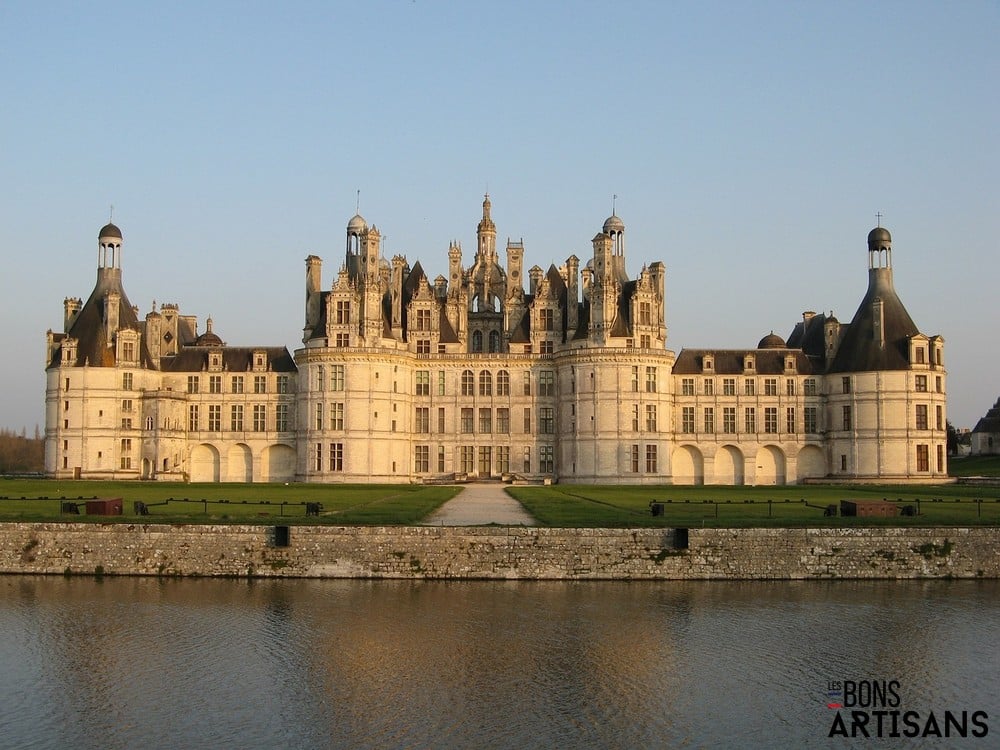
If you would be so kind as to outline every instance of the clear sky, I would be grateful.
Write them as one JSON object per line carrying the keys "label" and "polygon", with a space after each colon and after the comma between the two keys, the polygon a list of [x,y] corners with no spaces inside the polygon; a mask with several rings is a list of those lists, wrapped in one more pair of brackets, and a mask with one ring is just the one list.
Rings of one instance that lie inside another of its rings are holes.
{"label": "clear sky", "polygon": [[805,310],[829,312],[849,322],[867,289],[867,237],[879,211],[893,235],[896,289],[922,333],[944,335],[951,422],[971,428],[1000,395],[1000,368],[997,242],[1000,237],[1000,5],[995,2],[387,2],[44,2],[8,0],[0,4],[0,211],[4,252],[0,427],[43,427],[45,331],[61,329],[65,296],[88,297],[96,278],[98,229],[113,215],[124,234],[123,277],[127,294],[143,315],[154,303],[173,302],[234,345],[299,345],[304,317],[304,257],[322,256],[325,286],[343,262],[344,230],[360,194],[360,212],[386,236],[385,253],[420,261],[431,278],[444,271],[449,240],[461,240],[470,266],[484,191],[490,192],[499,241],[524,238],[526,266],[560,264],[572,253],[585,260],[617,193],[617,213],[625,221],[628,272],[658,259],[666,263],[668,346],[678,352],[685,347],[749,348],[772,329],[786,338]]}

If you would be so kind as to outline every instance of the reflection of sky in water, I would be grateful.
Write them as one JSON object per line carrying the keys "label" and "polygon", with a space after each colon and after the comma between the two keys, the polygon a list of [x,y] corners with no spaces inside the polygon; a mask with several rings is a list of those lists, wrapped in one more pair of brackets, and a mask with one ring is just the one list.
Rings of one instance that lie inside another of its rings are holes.
{"label": "reflection of sky in water", "polygon": [[992,646],[1000,630],[1000,584],[993,582],[599,583],[160,580],[131,578],[79,579],[6,577],[0,580],[0,722],[7,746],[100,748],[257,747],[522,747],[753,746],[836,746],[825,739],[832,716],[823,705],[829,679],[899,679],[904,707],[924,711],[993,709],[1000,657]]}

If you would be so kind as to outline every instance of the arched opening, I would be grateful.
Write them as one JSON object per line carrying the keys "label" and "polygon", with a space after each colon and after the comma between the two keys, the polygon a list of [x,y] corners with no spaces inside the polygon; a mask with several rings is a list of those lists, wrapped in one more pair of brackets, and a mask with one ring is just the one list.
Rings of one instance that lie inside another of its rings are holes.
{"label": "arched opening", "polygon": [[756,458],[756,470],[754,484],[759,485],[784,485],[786,481],[786,464],[785,457],[781,450],[774,446],[764,446],[758,452]]}
{"label": "arched opening", "polygon": [[241,482],[245,483],[253,480],[251,451],[247,445],[240,443],[230,447],[227,457],[227,464],[226,481],[233,482]]}
{"label": "arched opening", "polygon": [[483,335],[481,331],[478,330],[473,332],[472,337],[472,352],[482,352],[483,348]]}
{"label": "arched opening", "polygon": [[805,446],[799,452],[797,458],[797,480],[802,482],[802,479],[824,477],[828,473],[824,456],[822,451],[817,446]]}
{"label": "arched opening", "polygon": [[499,332],[494,330],[489,332],[489,353],[498,353],[500,350],[500,336]]}
{"label": "arched opening", "polygon": [[720,448],[715,457],[714,464],[714,484],[727,485],[744,485],[744,458],[742,452],[734,446],[727,445]]}
{"label": "arched opening", "polygon": [[213,446],[206,444],[197,445],[192,451],[191,460],[190,481],[195,482],[220,482],[220,456],[218,450]]}
{"label": "arched opening", "polygon": [[674,484],[685,485],[704,485],[704,459],[700,451],[692,446],[680,446],[674,450],[672,458],[672,476]]}
{"label": "arched opening", "polygon": [[286,445],[273,445],[265,448],[261,462],[261,467],[264,475],[260,477],[260,481],[273,482],[286,482],[294,479],[296,454],[294,449]]}

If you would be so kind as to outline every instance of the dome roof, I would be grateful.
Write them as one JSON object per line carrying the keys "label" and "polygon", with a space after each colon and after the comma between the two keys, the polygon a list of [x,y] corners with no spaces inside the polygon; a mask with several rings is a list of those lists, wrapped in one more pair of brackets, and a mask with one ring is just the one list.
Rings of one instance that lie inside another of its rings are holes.
{"label": "dome roof", "polygon": [[879,245],[891,243],[891,235],[887,229],[883,227],[877,227],[868,234],[868,241],[869,245]]}
{"label": "dome roof", "polygon": [[758,349],[775,349],[786,348],[786,343],[784,339],[772,332],[760,340],[757,346]]}
{"label": "dome roof", "polygon": [[224,343],[218,335],[208,330],[207,332],[202,334],[195,340],[194,345],[197,346],[224,346]]}
{"label": "dome roof", "polygon": [[608,235],[612,232],[623,232],[625,227],[621,219],[617,215],[613,215],[606,220],[603,226],[603,232]]}
{"label": "dome roof", "polygon": [[350,220],[347,226],[347,231],[352,232],[359,233],[367,229],[367,221],[359,214],[355,214]]}
{"label": "dome roof", "polygon": [[113,223],[109,223],[100,229],[99,234],[99,238],[111,237],[115,238],[122,239],[122,234],[120,229]]}

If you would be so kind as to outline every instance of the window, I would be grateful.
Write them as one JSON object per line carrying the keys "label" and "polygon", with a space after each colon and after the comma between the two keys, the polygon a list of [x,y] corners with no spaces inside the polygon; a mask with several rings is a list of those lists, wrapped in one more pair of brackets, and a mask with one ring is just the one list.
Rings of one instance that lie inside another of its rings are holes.
{"label": "window", "polygon": [[414,431],[418,433],[430,433],[429,412],[429,407],[415,407],[415,416]]}
{"label": "window", "polygon": [[755,395],[755,383],[754,379],[750,378],[746,378],[744,382],[745,387],[744,390],[745,395],[750,396]]}
{"label": "window", "polygon": [[196,375],[187,377],[187,392],[191,394],[195,394],[199,393],[200,378]]}
{"label": "window", "polygon": [[554,408],[550,407],[544,407],[539,410],[539,434],[554,434],[555,430],[554,419]]}
{"label": "window", "polygon": [[840,459],[841,457],[841,471],[847,471],[847,457],[845,454],[841,454]]}
{"label": "window", "polygon": [[315,406],[315,430],[323,430],[324,410],[324,405],[321,403],[317,403]]}
{"label": "window", "polygon": [[446,394],[446,375],[444,371],[438,371],[438,395],[442,396]]}
{"label": "window", "polygon": [[723,394],[727,396],[732,396],[736,394],[736,383],[735,378],[723,378]]}
{"label": "window", "polygon": [[209,414],[208,431],[221,431],[221,405],[209,405]]}
{"label": "window", "polygon": [[688,407],[686,406],[682,408],[682,433],[695,433],[695,411],[694,407]]}
{"label": "window", "polygon": [[479,408],[479,433],[488,434],[492,432],[492,409],[488,408]]}
{"label": "window", "polygon": [[121,403],[121,411],[124,413],[133,413],[133,403],[132,399],[124,399]]}
{"label": "window", "polygon": [[428,339],[418,339],[416,343],[416,353],[419,355],[429,355],[431,352],[431,341]]}
{"label": "window", "polygon": [[924,430],[928,429],[928,422],[927,405],[923,404],[917,404],[915,408],[916,410],[916,429],[920,430]]}
{"label": "window", "polygon": [[483,348],[483,336],[481,331],[478,330],[473,332],[472,337],[472,352],[482,352]]}
{"label": "window", "polygon": [[941,405],[936,405],[936,429],[941,430],[945,429],[944,425],[943,408]]}
{"label": "window", "polygon": [[253,406],[253,431],[258,432],[262,432],[266,430],[266,406],[258,404]]}
{"label": "window", "polygon": [[915,375],[915,391],[920,392],[927,392],[927,375]]}
{"label": "window", "polygon": [[646,427],[646,431],[651,432],[657,432],[657,420],[656,405],[649,404],[645,406]]}
{"label": "window", "polygon": [[417,473],[425,473],[429,472],[429,446],[425,445],[417,445],[414,449],[415,453],[414,470]]}
{"label": "window", "polygon": [[189,406],[188,415],[188,431],[200,431],[199,418],[199,407],[196,403]]}
{"label": "window", "polygon": [[704,410],[704,418],[703,422],[704,426],[704,432],[711,434],[715,432],[715,415],[713,407],[706,407]]}
{"label": "window", "polygon": [[531,430],[531,409],[526,407],[523,410],[523,432],[526,434],[530,434]]}
{"label": "window", "polygon": [[473,446],[461,446],[460,451],[460,459],[461,471],[466,474],[473,473],[475,468],[475,455]]}
{"label": "window", "polygon": [[232,376],[231,381],[231,392],[235,394],[242,394],[244,391],[244,380],[243,376]]}
{"label": "window", "polygon": [[687,396],[694,396],[694,378],[682,378],[682,395]]}
{"label": "window", "polygon": [[651,325],[652,320],[651,305],[649,302],[639,302],[639,323],[642,325]]}
{"label": "window", "polygon": [[473,433],[474,427],[474,410],[471,408],[461,408],[461,433]]}
{"label": "window", "polygon": [[764,425],[765,429],[765,433],[769,433],[773,434],[778,432],[778,426],[777,407],[767,407],[764,409],[765,423]]}
{"label": "window", "polygon": [[438,433],[445,433],[446,430],[445,409],[444,407],[438,407]]}
{"label": "window", "polygon": [[338,348],[347,348],[350,344],[350,334],[345,332],[336,332],[334,339],[334,346]]}
{"label": "window", "polygon": [[330,370],[330,382],[332,391],[341,391],[345,390],[345,365],[331,365]]}
{"label": "window", "polygon": [[634,444],[629,447],[629,457],[630,471],[637,474],[640,470],[640,445]]}
{"label": "window", "polygon": [[430,375],[429,371],[416,371],[416,388],[415,392],[417,396],[428,396],[430,391],[430,387],[429,383],[430,379]]}
{"label": "window", "polygon": [[135,359],[135,346],[133,342],[123,342],[122,346],[123,358],[124,360],[131,361]]}
{"label": "window", "polygon": [[924,472],[929,471],[929,451],[927,445],[916,445],[917,471]]}
{"label": "window", "polygon": [[639,370],[638,366],[632,366],[631,370],[632,378],[632,392],[639,392]]}
{"label": "window", "polygon": [[554,473],[554,456],[553,445],[539,446],[539,473],[550,474]]}
{"label": "window", "polygon": [[500,351],[500,335],[498,331],[494,330],[489,332],[489,351],[492,353],[496,353]]}
{"label": "window", "polygon": [[540,342],[539,350],[540,354],[552,354],[554,351],[554,343],[550,340],[545,340]]}
{"label": "window", "polygon": [[851,393],[851,380],[849,376],[843,376],[842,379],[842,393],[847,394]]}
{"label": "window", "polygon": [[765,378],[764,384],[765,386],[765,396],[777,396],[777,378]]}
{"label": "window", "polygon": [[640,336],[640,346],[643,348],[651,348],[651,338],[649,334],[644,334]]}
{"label": "window", "polygon": [[496,418],[496,432],[503,434],[510,434],[510,416],[508,408],[498,408]]}
{"label": "window", "polygon": [[335,322],[339,325],[350,324],[350,302],[346,300],[337,300],[335,307]]}
{"label": "window", "polygon": [[126,430],[132,430],[132,418],[123,418],[121,421],[121,429]]}
{"label": "window", "polygon": [[817,411],[817,407],[804,407],[804,432],[808,434],[814,434],[818,432]]}
{"label": "window", "polygon": [[428,309],[421,309],[416,311],[416,330],[421,331],[431,331],[431,311]]}
{"label": "window", "polygon": [[484,370],[479,373],[479,396],[492,396],[492,374],[488,371]]}
{"label": "window", "polygon": [[745,407],[745,422],[744,431],[747,433],[756,433],[756,411],[754,407]]}
{"label": "window", "polygon": [[813,378],[806,378],[803,383],[804,394],[808,396],[817,394],[816,384],[816,380]]}
{"label": "window", "polygon": [[543,309],[539,311],[539,316],[540,330],[545,331],[554,331],[555,328],[554,323],[554,311],[551,309]]}
{"label": "window", "polygon": [[132,390],[133,386],[133,373],[127,372],[122,374],[122,390]]}
{"label": "window", "polygon": [[647,366],[646,369],[646,392],[657,392],[657,367]]}
{"label": "window", "polygon": [[315,471],[322,471],[323,463],[323,443],[317,443],[315,447]]}
{"label": "window", "polygon": [[795,414],[795,407],[786,407],[786,433],[796,433]]}
{"label": "window", "polygon": [[939,473],[944,471],[944,446],[940,445],[937,445],[936,450],[936,456],[937,470]]}
{"label": "window", "polygon": [[288,404],[278,404],[276,407],[276,417],[275,430],[283,432],[289,430],[288,413]]}
{"label": "window", "polygon": [[849,404],[842,407],[842,430],[852,430],[852,408]]}
{"label": "window", "polygon": [[145,423],[145,429],[150,432],[153,428],[153,416],[147,416],[144,421]]}
{"label": "window", "polygon": [[657,445],[646,445],[646,473],[657,473]]}
{"label": "window", "polygon": [[925,348],[921,346],[922,347],[917,347],[915,351],[916,355],[916,364],[925,364]]}
{"label": "window", "polygon": [[786,396],[795,396],[795,380],[791,378],[786,378]]}
{"label": "window", "polygon": [[267,380],[266,376],[262,375],[254,376],[254,394],[262,394],[266,393],[267,389],[266,384],[267,384]]}
{"label": "window", "polygon": [[496,392],[497,396],[510,396],[510,377],[508,371],[504,370],[500,370],[497,374],[496,381]]}
{"label": "window", "polygon": [[244,408],[242,404],[236,404],[231,406],[231,431],[242,431],[244,428]]}
{"label": "window", "polygon": [[277,392],[280,394],[284,394],[288,393],[289,377],[286,375],[279,375],[276,380]]}
{"label": "window", "polygon": [[344,468],[344,443],[331,443],[329,455],[330,461],[329,471],[341,472]]}
{"label": "window", "polygon": [[217,375],[212,375],[214,376],[210,376],[210,393],[215,394],[221,393],[222,388],[221,384],[222,380],[221,376]]}
{"label": "window", "polygon": [[703,391],[704,395],[709,396],[714,395],[714,380],[711,378],[703,378]]}
{"label": "window", "polygon": [[723,407],[723,432],[727,434],[736,434],[736,411],[735,407]]}
{"label": "window", "polygon": [[544,370],[539,372],[539,396],[555,396],[554,379],[554,371]]}
{"label": "window", "polygon": [[936,376],[935,381],[935,388],[936,392],[941,393],[943,388],[942,377],[940,376]]}
{"label": "window", "polygon": [[496,473],[500,475],[508,474],[510,471],[510,450],[509,446],[498,446],[496,449]]}
{"label": "window", "polygon": [[445,447],[442,445],[438,445],[438,451],[437,472],[445,472]]}
{"label": "window", "polygon": [[523,395],[527,396],[531,396],[531,377],[530,372],[526,372],[524,376],[523,387]]}
{"label": "window", "polygon": [[474,396],[474,373],[470,370],[463,370],[461,377],[461,396]]}

